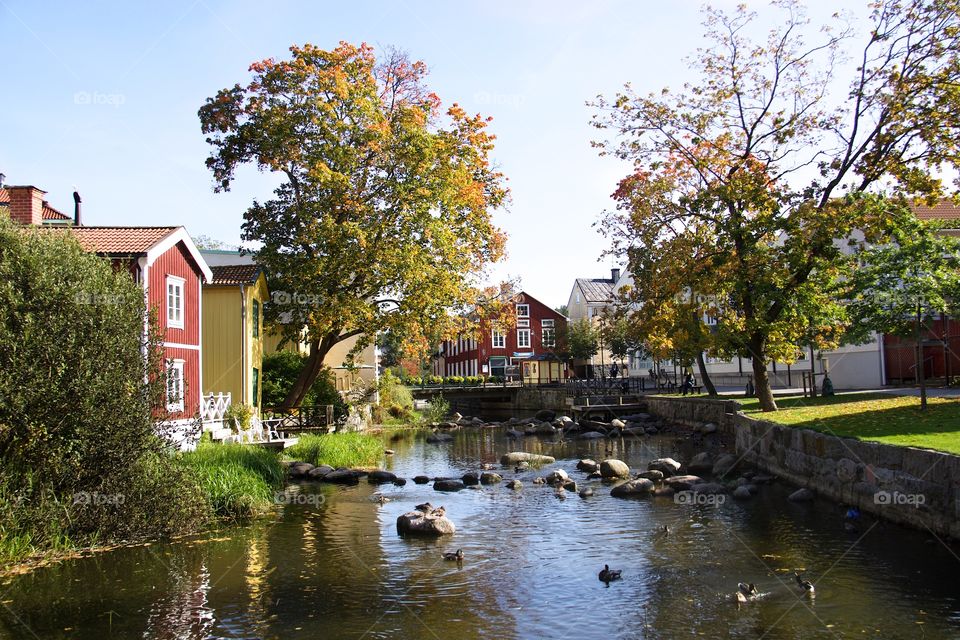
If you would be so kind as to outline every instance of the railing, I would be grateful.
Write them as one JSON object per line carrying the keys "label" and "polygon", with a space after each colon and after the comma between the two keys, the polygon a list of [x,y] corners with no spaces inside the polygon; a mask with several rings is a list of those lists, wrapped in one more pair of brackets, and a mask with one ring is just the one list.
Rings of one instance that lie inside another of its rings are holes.
{"label": "railing", "polygon": [[232,401],[232,394],[228,392],[215,394],[211,392],[203,397],[203,401],[200,416],[203,423],[223,423],[226,412]]}
{"label": "railing", "polygon": [[336,428],[333,405],[304,405],[298,408],[286,409],[264,407],[261,411],[261,421],[275,431],[330,431]]}

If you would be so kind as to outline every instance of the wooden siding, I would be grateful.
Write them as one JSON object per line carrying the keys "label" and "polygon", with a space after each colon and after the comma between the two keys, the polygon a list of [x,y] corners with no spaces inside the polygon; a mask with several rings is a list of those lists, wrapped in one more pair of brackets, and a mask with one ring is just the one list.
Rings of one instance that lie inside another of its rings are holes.
{"label": "wooden siding", "polygon": [[165,347],[165,358],[172,360],[184,360],[185,399],[183,412],[174,413],[169,416],[171,420],[190,419],[198,415],[201,399],[201,394],[199,377],[200,363],[200,350],[170,347]]}

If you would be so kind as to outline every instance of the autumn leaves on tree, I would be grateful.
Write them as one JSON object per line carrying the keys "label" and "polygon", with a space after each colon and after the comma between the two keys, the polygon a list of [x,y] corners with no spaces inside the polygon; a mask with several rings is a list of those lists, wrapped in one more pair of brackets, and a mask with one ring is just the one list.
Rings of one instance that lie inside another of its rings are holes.
{"label": "autumn leaves on tree", "polygon": [[408,351],[425,351],[429,344],[456,329],[453,323],[463,316],[449,311],[470,308],[480,293],[476,286],[485,267],[503,256],[505,236],[491,221],[491,211],[506,202],[505,178],[490,165],[494,137],[486,130],[488,118],[469,115],[455,103],[443,110],[441,100],[426,84],[427,67],[395,51],[387,51],[378,63],[370,46],[342,43],[330,52],[310,45],[292,47],[290,60],[254,62],[249,83],[221,90],[199,110],[203,130],[213,149],[207,162],[219,191],[229,189],[238,166],[249,163],[283,178],[270,200],[254,202],[244,215],[243,239],[258,244],[256,260],[269,272],[272,292],[282,292],[266,310],[267,320],[280,327],[286,340],[300,340],[305,327],[310,353],[307,365],[284,404],[297,407],[321,368],[325,354],[337,343],[359,335],[359,350],[380,332],[390,329]]}

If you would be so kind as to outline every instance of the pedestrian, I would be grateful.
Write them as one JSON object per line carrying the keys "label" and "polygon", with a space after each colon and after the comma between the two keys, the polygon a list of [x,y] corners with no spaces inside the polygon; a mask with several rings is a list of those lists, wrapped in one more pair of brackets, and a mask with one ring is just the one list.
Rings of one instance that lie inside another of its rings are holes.
{"label": "pedestrian", "polygon": [[611,367],[610,374],[612,378],[616,378],[619,374],[619,370],[618,366],[615,362]]}
{"label": "pedestrian", "polygon": [[692,373],[688,371],[685,375],[681,388],[681,395],[687,395],[688,390],[692,395],[694,386],[694,379]]}

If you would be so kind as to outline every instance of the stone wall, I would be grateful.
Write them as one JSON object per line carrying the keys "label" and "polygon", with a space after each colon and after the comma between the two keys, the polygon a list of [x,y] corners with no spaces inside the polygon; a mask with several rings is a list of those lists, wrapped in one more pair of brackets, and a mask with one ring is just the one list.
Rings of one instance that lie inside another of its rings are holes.
{"label": "stone wall", "polygon": [[734,418],[736,451],[745,461],[792,483],[811,489],[824,496],[887,519],[955,538],[960,538],[960,456],[928,450],[882,444],[838,437],[805,429],[788,427],[738,414]]}
{"label": "stone wall", "polygon": [[696,397],[691,398],[651,396],[644,398],[650,413],[671,422],[688,426],[693,426],[706,423],[715,423],[722,433],[733,434],[734,417],[740,406],[736,400],[725,400]]}

